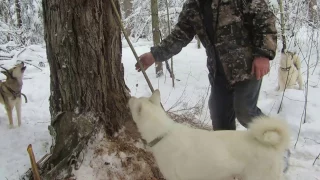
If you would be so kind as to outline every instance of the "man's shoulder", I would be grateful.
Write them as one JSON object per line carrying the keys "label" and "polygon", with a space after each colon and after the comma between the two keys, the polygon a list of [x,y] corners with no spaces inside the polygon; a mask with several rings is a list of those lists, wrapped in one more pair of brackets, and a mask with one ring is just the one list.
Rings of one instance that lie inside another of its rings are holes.
{"label": "man's shoulder", "polygon": [[193,9],[198,7],[199,5],[199,0],[187,0],[184,2],[184,6],[188,9]]}

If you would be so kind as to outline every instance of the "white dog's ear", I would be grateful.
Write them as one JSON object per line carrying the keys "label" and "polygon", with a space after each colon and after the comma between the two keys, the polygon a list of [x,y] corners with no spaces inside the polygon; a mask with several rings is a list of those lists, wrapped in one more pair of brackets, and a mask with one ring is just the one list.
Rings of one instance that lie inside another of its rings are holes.
{"label": "white dog's ear", "polygon": [[161,100],[160,96],[160,92],[158,89],[154,91],[152,95],[149,99],[153,104],[160,104]]}

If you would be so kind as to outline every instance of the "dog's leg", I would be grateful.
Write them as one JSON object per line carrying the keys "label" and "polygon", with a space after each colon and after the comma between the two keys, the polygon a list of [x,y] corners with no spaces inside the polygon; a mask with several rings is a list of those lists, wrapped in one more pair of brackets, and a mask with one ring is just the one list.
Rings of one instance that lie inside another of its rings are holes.
{"label": "dog's leg", "polygon": [[278,83],[279,89],[278,91],[284,91],[285,87],[285,83],[287,82],[285,82],[281,79],[279,79],[279,85]]}
{"label": "dog's leg", "polygon": [[275,87],[275,91],[280,91],[280,82],[278,80],[278,84],[276,88]]}
{"label": "dog's leg", "polygon": [[300,59],[298,55],[295,55],[293,58],[293,62],[295,66],[298,70],[299,72],[301,68],[301,63]]}
{"label": "dog's leg", "polygon": [[20,128],[21,124],[21,98],[22,97],[18,98],[17,99],[15,106],[18,120],[18,125]]}
{"label": "dog's leg", "polygon": [[6,105],[5,108],[6,109],[9,121],[9,127],[10,129],[13,128],[13,122],[12,111],[13,107],[9,105]]}
{"label": "dog's leg", "polygon": [[298,80],[299,90],[303,90],[303,83],[302,76],[299,70],[298,72]]}

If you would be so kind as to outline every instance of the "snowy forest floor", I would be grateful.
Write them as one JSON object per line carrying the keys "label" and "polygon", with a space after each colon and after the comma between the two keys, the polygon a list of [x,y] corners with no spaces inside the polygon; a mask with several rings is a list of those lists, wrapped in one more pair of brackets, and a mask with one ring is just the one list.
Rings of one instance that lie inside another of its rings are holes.
{"label": "snowy forest floor", "polygon": [[[49,103],[48,101],[50,93],[50,72],[46,57],[45,47],[40,45],[34,45],[26,48],[19,56],[15,56],[10,60],[0,61],[4,67],[9,68],[16,63],[17,60],[32,60],[33,64],[38,65],[38,62],[45,62],[46,66],[39,69],[29,65],[25,73],[22,92],[26,94],[28,98],[28,103],[22,105],[22,125],[20,128],[8,129],[8,121],[4,106],[1,106],[0,121],[0,180],[16,180],[30,168],[30,164],[28,155],[26,151],[28,144],[32,144],[37,161],[50,150],[51,138],[47,128],[50,122]],[[320,160],[317,161],[314,166],[312,165],[320,151],[320,121],[319,117],[320,101],[320,89],[319,85],[320,73],[320,69],[318,66],[313,74],[310,74],[309,81],[308,104],[307,108],[306,123],[302,124],[300,137],[296,149],[294,146],[298,133],[302,115],[304,110],[305,102],[305,98],[304,91],[292,89],[286,91],[284,97],[281,110],[278,115],[277,113],[282,97],[282,93],[275,91],[277,84],[277,75],[279,58],[278,54],[274,61],[272,61],[272,67],[270,73],[264,78],[258,105],[266,114],[280,116],[288,121],[292,131],[290,168],[288,172],[288,178],[291,180],[316,180],[320,179]],[[165,76],[156,79],[154,66],[148,69],[147,73],[155,89],[160,89],[163,103],[165,109],[175,113],[192,113],[198,121],[197,123],[205,125],[210,127],[211,125],[207,103],[210,92],[210,87],[208,79],[208,71],[206,67],[206,56],[204,48],[197,49],[196,42],[192,41],[188,46],[181,51],[178,55],[174,56],[175,88],[172,88],[171,78],[165,69]],[[124,41],[123,43],[123,62],[125,69],[125,81],[133,96],[146,96],[150,95],[150,91],[142,74],[136,71],[134,65],[136,62],[130,49]],[[152,42],[141,40],[134,44],[138,54],[149,51]],[[307,67],[305,61],[302,64],[302,71],[304,80],[306,80],[307,74]],[[83,162],[86,170],[90,169],[87,162]],[[16,115],[14,112],[14,123],[17,124]],[[80,173],[75,173],[79,175],[78,179],[85,179],[85,177],[80,177]],[[4,81],[5,77],[1,74],[0,79]],[[12,51],[14,55],[20,52]],[[244,129],[239,124],[238,129]],[[86,158],[88,162],[91,159]],[[315,58],[315,54],[311,58]]]}

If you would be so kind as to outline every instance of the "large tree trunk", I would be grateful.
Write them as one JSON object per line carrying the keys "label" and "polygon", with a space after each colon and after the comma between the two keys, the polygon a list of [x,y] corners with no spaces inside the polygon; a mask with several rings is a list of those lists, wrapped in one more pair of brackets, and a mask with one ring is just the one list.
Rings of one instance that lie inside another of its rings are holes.
{"label": "large tree trunk", "polygon": [[[160,31],[159,24],[158,7],[158,0],[151,0],[151,5],[152,23],[153,41],[154,45],[156,45],[160,43]],[[156,76],[159,77],[163,75],[163,66],[162,62],[156,62],[155,64]]]}
{"label": "large tree trunk", "polygon": [[17,25],[20,29],[22,27],[22,23],[21,12],[21,8],[20,1],[19,0],[15,0],[15,8],[17,21]]}
{"label": "large tree trunk", "polygon": [[[76,157],[85,146],[88,140],[99,126],[104,127],[108,135],[111,135],[119,130],[128,118],[127,99],[128,101],[129,93],[124,81],[124,70],[121,60],[122,49],[121,44],[120,28],[117,24],[116,17],[112,8],[110,1],[90,0],[70,0],[66,1],[52,0],[43,0],[44,23],[45,31],[45,38],[47,50],[47,55],[51,73],[51,83],[50,110],[52,121],[49,127],[50,133],[53,137],[54,143],[51,148],[52,155],[49,161],[51,165],[47,170],[46,179],[53,179],[58,173],[62,169]],[[118,0],[114,0],[117,6],[119,11],[119,4]]]}

